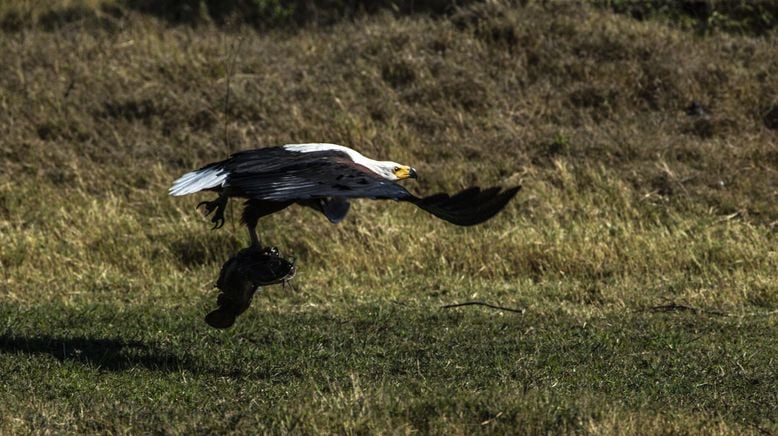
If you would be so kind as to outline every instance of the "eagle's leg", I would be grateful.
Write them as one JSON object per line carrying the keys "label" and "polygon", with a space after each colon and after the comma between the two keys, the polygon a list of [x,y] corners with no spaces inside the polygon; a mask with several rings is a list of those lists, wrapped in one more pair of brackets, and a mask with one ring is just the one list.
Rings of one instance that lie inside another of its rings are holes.
{"label": "eagle's leg", "polygon": [[251,242],[252,247],[264,248],[261,245],[261,240],[257,233],[258,222],[260,218],[281,210],[289,206],[292,202],[277,202],[250,199],[246,201],[242,216],[243,223],[246,224]]}
{"label": "eagle's leg", "polygon": [[251,241],[251,245],[254,247],[261,248],[260,240],[257,233],[256,228],[257,228],[258,220],[253,224],[255,225],[248,225],[247,223],[247,227],[249,234],[249,236]]}
{"label": "eagle's leg", "polygon": [[204,215],[207,216],[214,212],[214,214],[210,221],[214,224],[213,230],[223,226],[225,221],[224,214],[229,197],[225,189],[220,194],[218,198],[212,201],[206,201],[200,202],[197,206],[198,210],[202,206],[204,209]]}
{"label": "eagle's leg", "polygon": [[257,233],[258,222],[262,215],[259,207],[258,206],[259,202],[255,200],[247,200],[243,211],[242,218],[243,223],[247,226],[247,228],[251,242],[252,247],[261,248],[261,241]]}

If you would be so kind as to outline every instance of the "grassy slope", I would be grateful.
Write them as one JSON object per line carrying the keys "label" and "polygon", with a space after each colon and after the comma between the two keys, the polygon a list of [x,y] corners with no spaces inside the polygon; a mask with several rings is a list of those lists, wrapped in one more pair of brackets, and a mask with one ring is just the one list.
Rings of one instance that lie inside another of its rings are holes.
{"label": "grassy slope", "polygon": [[[778,353],[776,316],[752,315],[778,309],[776,225],[778,218],[778,140],[762,119],[778,97],[776,40],[719,35],[701,38],[651,22],[641,23],[584,7],[511,9],[493,5],[465,9],[447,21],[376,16],[319,30],[305,28],[293,34],[173,27],[131,13],[106,31],[74,23],[54,33],[34,29],[2,34],[0,77],[0,365],[0,423],[0,430],[136,432],[164,427],[176,430],[358,430],[464,432],[480,430],[589,431],[776,432],[778,382],[772,360]],[[164,192],[178,174],[240,148],[302,141],[332,141],[415,166],[423,176],[412,190],[425,193],[472,184],[523,183],[525,190],[507,212],[482,227],[459,230],[397,203],[358,203],[344,224],[334,228],[308,210],[291,209],[265,222],[265,237],[298,260],[297,292],[270,287],[230,332],[211,331],[201,320],[216,298],[211,286],[221,263],[247,241],[234,216],[222,231],[212,233],[192,208],[200,198],[170,199]],[[525,308],[524,316],[476,308],[439,310],[440,304],[477,300]],[[642,309],[669,301],[730,313],[651,313]],[[232,47],[239,47],[228,111],[222,106]],[[688,118],[683,107],[698,99],[712,113],[709,119]]]}

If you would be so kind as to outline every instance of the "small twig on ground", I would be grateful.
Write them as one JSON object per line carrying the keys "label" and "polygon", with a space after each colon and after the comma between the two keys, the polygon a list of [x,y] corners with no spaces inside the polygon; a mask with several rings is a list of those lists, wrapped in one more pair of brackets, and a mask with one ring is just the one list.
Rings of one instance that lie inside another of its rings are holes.
{"label": "small twig on ground", "polygon": [[771,310],[773,311],[757,312],[749,312],[737,314],[726,313],[725,316],[736,317],[757,316],[767,316],[776,315],[778,314],[778,310]]}
{"label": "small twig on ground", "polygon": [[699,313],[705,313],[720,316],[726,316],[726,313],[715,310],[708,310],[686,305],[673,302],[668,303],[660,305],[652,306],[646,309],[646,311],[657,312],[666,312],[683,311]]}
{"label": "small twig on ground", "polygon": [[75,80],[71,77],[68,82],[67,86],[63,94],[63,99],[67,99],[74,88],[75,86]]}
{"label": "small twig on ground", "polygon": [[682,304],[671,302],[666,304],[658,305],[638,310],[642,312],[648,311],[653,312],[669,312],[680,311],[693,312],[699,314],[706,314],[718,316],[733,317],[760,316],[769,316],[778,314],[778,310],[760,312],[732,313],[714,309],[705,309]]}
{"label": "small twig on ground", "polygon": [[472,301],[470,302],[461,303],[455,304],[450,304],[442,306],[441,305],[441,309],[447,309],[460,307],[467,306],[482,306],[498,310],[501,310],[521,314],[525,314],[525,309],[520,309],[510,308],[502,306],[494,305],[488,303],[476,301]]}

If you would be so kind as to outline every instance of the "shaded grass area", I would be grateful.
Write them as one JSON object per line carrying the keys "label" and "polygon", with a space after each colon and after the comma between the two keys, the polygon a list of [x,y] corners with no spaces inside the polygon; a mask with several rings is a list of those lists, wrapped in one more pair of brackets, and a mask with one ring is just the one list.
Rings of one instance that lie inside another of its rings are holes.
{"label": "shaded grass area", "polygon": [[9,305],[1,306],[0,364],[17,374],[2,380],[2,423],[6,430],[141,432],[164,428],[174,432],[209,431],[368,431],[387,430],[434,432],[510,431],[519,428],[527,432],[611,431],[775,431],[778,379],[768,364],[778,350],[776,323],[765,317],[727,318],[677,314],[621,313],[585,321],[565,314],[541,314],[530,310],[522,315],[472,309],[442,311],[434,305],[399,305],[379,300],[325,311],[290,304],[278,294],[273,301],[262,300],[236,328],[226,333],[212,331],[200,323],[202,303],[164,310],[144,305],[121,311],[106,303],[75,308],[47,303],[21,312]]}

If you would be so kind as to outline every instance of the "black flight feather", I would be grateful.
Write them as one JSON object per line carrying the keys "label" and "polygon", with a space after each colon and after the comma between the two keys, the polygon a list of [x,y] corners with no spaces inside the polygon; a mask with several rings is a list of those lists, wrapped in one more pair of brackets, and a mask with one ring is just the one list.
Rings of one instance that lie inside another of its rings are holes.
{"label": "black flight feather", "polygon": [[413,197],[405,200],[438,217],[451,223],[462,226],[471,226],[484,222],[500,212],[519,191],[522,186],[517,186],[502,191],[498,188],[490,188],[483,190],[477,187],[468,188],[452,196],[444,193],[437,194],[422,198]]}

